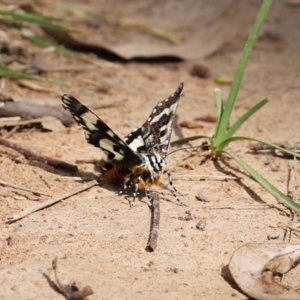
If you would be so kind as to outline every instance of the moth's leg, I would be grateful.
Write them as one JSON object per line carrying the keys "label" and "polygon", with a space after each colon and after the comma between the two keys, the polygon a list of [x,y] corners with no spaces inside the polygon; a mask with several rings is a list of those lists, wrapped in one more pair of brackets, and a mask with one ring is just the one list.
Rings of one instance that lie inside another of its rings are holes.
{"label": "moth's leg", "polygon": [[123,189],[118,192],[117,194],[120,195],[124,193],[125,191],[126,190],[131,187],[133,183],[133,179],[130,177],[129,179],[124,182],[124,184]]}
{"label": "moth's leg", "polygon": [[141,179],[141,177],[138,177],[137,180],[134,180],[131,176],[129,179],[124,182],[124,185],[122,190],[118,192],[118,195],[120,195],[122,194],[128,189],[134,185],[133,198],[131,201],[129,201],[130,208],[134,206],[135,200],[135,199],[139,194],[139,183]]}
{"label": "moth's leg", "polygon": [[165,170],[164,169],[163,174],[167,174],[168,178],[169,185],[171,186],[174,191],[178,194],[178,192],[174,185],[173,184],[172,178],[171,174],[169,170]]}
{"label": "moth's leg", "polygon": [[134,187],[133,198],[131,202],[130,200],[130,208],[134,206],[135,202],[135,198],[136,198],[138,194],[139,196],[139,183],[141,179],[141,176],[139,176],[135,182],[132,181],[132,185],[134,183]]}
{"label": "moth's leg", "polygon": [[161,186],[170,190],[172,194],[176,199],[179,204],[181,205],[185,205],[178,196],[179,193],[181,195],[177,190],[173,184],[173,183],[170,171],[169,170],[165,170],[164,169],[163,174],[167,174],[168,178],[168,182],[169,184],[167,185],[163,183],[161,183]]}
{"label": "moth's leg", "polygon": [[146,188],[145,193],[150,202],[150,205],[148,206],[152,207],[153,205],[153,199],[154,201],[152,193],[150,189],[150,186]]}

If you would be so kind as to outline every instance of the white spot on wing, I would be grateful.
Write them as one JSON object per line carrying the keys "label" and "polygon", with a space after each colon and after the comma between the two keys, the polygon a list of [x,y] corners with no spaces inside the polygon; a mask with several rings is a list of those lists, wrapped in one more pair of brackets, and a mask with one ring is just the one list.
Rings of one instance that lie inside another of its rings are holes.
{"label": "white spot on wing", "polygon": [[110,130],[106,132],[108,133],[107,134],[113,138],[115,137],[115,134]]}
{"label": "white spot on wing", "polygon": [[114,159],[116,160],[120,160],[124,159],[124,155],[121,154],[121,153],[114,151],[113,147],[114,145],[111,140],[107,139],[101,139],[99,142],[100,149],[101,147],[105,153],[113,153],[114,155]]}
{"label": "white spot on wing", "polygon": [[171,115],[174,111],[175,112],[177,106],[177,102],[173,103],[169,108],[164,109],[161,113],[161,114],[155,116],[151,121],[151,123],[155,123],[159,121],[159,120],[163,114]]}
{"label": "white spot on wing", "polygon": [[132,150],[136,152],[139,147],[144,146],[144,141],[142,137],[141,136],[137,136],[139,137],[135,139],[129,144],[129,146]]}
{"label": "white spot on wing", "polygon": [[90,112],[87,112],[83,114],[82,113],[81,117],[84,122],[85,122],[85,124],[89,130],[97,130],[97,127],[94,125],[97,124],[98,118],[97,116]]}
{"label": "white spot on wing", "polygon": [[166,130],[167,126],[167,125],[163,126],[158,130],[162,131]]}

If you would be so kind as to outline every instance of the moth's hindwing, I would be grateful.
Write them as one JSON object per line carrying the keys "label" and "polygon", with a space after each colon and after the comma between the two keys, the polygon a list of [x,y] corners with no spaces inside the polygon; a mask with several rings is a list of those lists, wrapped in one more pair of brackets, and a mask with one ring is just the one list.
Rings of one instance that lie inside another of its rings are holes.
{"label": "moth's hindwing", "polygon": [[182,93],[183,87],[183,83],[181,83],[177,90],[170,96],[156,105],[152,111],[152,112],[146,121],[143,125],[138,127],[131,132],[124,140],[128,144],[131,149],[137,152],[157,152],[165,156],[168,152],[173,125],[174,120],[179,100]]}
{"label": "moth's hindwing", "polygon": [[79,102],[76,98],[68,94],[65,94],[62,96],[62,100],[64,108],[70,111],[74,118],[77,123],[84,129],[86,140],[91,144],[102,149],[107,155],[108,161],[112,163],[121,161],[125,159],[130,160],[137,163],[141,162],[139,157],[133,150],[129,148],[127,144],[116,134],[97,116],[92,112],[85,106]]}

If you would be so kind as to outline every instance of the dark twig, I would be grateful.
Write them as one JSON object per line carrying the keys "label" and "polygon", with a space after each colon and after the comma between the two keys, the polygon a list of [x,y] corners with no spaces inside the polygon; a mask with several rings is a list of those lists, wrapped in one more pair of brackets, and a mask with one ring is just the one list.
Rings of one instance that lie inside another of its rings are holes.
{"label": "dark twig", "polygon": [[96,164],[94,165],[100,164],[100,160],[95,159],[85,160],[80,159],[75,161],[77,165],[78,164]]}
{"label": "dark twig", "polygon": [[57,168],[63,169],[70,172],[77,172],[78,170],[77,166],[68,163],[57,159],[39,154],[29,149],[24,147],[5,139],[0,137],[0,144],[13,149],[24,155],[25,158],[29,160],[33,160],[38,161]]}
{"label": "dark twig", "polygon": [[150,232],[148,241],[147,245],[147,249],[152,252],[153,251],[156,249],[157,245],[158,232],[160,220],[160,213],[159,196],[157,193],[153,193],[153,202],[151,206],[150,205],[151,215],[151,219]]}

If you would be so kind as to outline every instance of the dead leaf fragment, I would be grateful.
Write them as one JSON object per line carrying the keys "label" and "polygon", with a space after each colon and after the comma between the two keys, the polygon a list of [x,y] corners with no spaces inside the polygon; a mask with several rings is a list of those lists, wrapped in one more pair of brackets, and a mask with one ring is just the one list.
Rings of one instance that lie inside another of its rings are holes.
{"label": "dead leaf fragment", "polygon": [[153,35],[165,40],[169,41],[170,43],[177,44],[181,42],[181,38],[175,34],[174,33],[168,32],[160,28],[148,25],[129,18],[121,18],[123,17],[117,18],[112,18],[105,15],[101,15],[100,18],[111,24],[128,27],[137,28],[142,30]]}
{"label": "dead leaf fragment", "polygon": [[195,167],[194,163],[187,161],[183,163],[178,163],[177,166],[190,170],[194,170],[195,168]]}
{"label": "dead leaf fragment", "polygon": [[32,90],[40,92],[48,92],[58,94],[60,94],[60,92],[52,88],[52,89],[45,87],[38,83],[30,80],[24,79],[20,79],[19,78],[18,83],[21,87],[25,87]]}
{"label": "dead leaf fragment", "polygon": [[44,129],[50,130],[54,132],[56,132],[63,131],[65,128],[61,121],[56,118],[51,116],[49,116],[41,118],[41,124]]}
{"label": "dead leaf fragment", "polygon": [[70,285],[65,285],[61,284],[57,276],[57,256],[52,262],[52,267],[54,271],[56,288],[58,289],[60,293],[64,295],[67,300],[83,300],[90,295],[94,293],[91,287],[89,286],[84,287],[82,290],[79,290],[74,284]]}
{"label": "dead leaf fragment", "polygon": [[215,114],[206,114],[206,115],[195,118],[196,121],[202,121],[210,123],[216,123],[218,118],[219,117]]}
{"label": "dead leaf fragment", "polygon": [[300,244],[285,244],[287,243],[277,244],[250,243],[242,246],[233,253],[229,265],[229,270],[235,282],[243,292],[252,298],[263,300],[271,300],[275,299],[280,300],[293,300],[300,299],[300,292],[295,288],[281,284],[274,279],[274,276],[280,274],[284,274],[291,270],[297,263],[300,259]]}
{"label": "dead leaf fragment", "polygon": [[181,125],[179,126],[190,129],[202,128],[204,127],[200,124],[196,122],[192,121],[183,121],[179,124]]}
{"label": "dead leaf fragment", "polygon": [[193,65],[190,71],[190,75],[201,78],[209,78],[211,75],[210,69],[205,65],[201,64],[197,64]]}
{"label": "dead leaf fragment", "polygon": [[[74,48],[105,55],[109,54],[111,58],[116,59],[127,60],[145,58],[157,58],[161,57],[174,58],[182,60],[195,59],[211,55],[221,49],[226,42],[234,37],[237,30],[240,34],[241,28],[245,33],[252,24],[246,24],[245,18],[243,18],[243,27],[232,25],[240,21],[243,12],[239,14],[239,5],[236,5],[237,1],[227,0],[219,1],[215,0],[213,1],[200,1],[196,2],[192,9],[199,12],[197,19],[191,18],[185,18],[183,24],[189,28],[188,34],[184,34],[184,40],[178,34],[178,24],[169,23],[168,18],[166,18],[167,23],[165,29],[155,27],[151,24],[160,24],[156,16],[149,13],[142,21],[126,18],[117,18],[105,15],[97,15],[94,13],[82,12],[80,17],[87,17],[88,20],[97,18],[109,31],[113,29],[115,33],[108,40],[104,39],[102,34],[85,35],[75,34],[74,30],[68,30],[60,31],[44,27],[43,31],[49,36],[57,42],[69,48]],[[161,4],[160,10],[168,15],[169,9],[167,2]],[[144,37],[146,32],[154,36],[154,38],[149,38],[150,41],[141,42],[140,37]],[[127,35],[128,27],[138,29],[134,35]],[[185,9],[185,4],[181,3],[177,10],[179,11]],[[193,30],[195,22],[201,22],[202,25]],[[122,35],[126,42],[122,42]],[[230,36],[226,33],[230,30]],[[251,9],[247,13],[251,13]],[[70,5],[68,9],[70,12]],[[214,7],[213,11],[210,9]]]}

